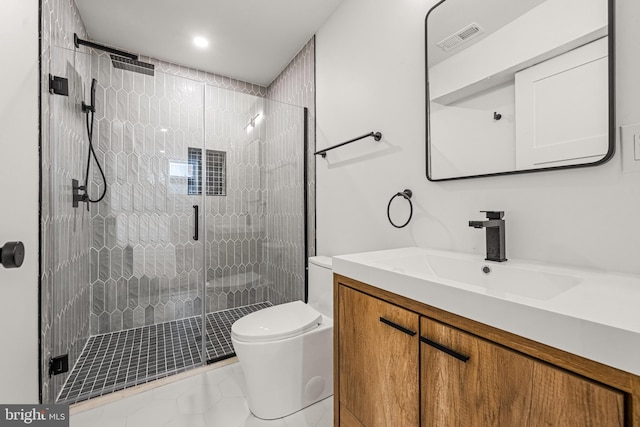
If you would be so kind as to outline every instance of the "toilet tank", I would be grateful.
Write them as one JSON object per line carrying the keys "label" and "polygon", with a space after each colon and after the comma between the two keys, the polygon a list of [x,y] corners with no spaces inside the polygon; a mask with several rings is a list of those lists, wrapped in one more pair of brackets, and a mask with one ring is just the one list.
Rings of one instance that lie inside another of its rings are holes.
{"label": "toilet tank", "polygon": [[330,318],[333,318],[333,282],[332,259],[326,256],[317,256],[308,258],[308,304],[319,312]]}

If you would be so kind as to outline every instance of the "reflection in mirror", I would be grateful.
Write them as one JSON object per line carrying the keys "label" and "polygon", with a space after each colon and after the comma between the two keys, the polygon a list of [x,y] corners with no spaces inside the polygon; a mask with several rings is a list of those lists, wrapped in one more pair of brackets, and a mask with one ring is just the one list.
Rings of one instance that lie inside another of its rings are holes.
{"label": "reflection in mirror", "polygon": [[427,175],[431,181],[602,163],[613,155],[612,81],[610,77],[612,44],[608,36],[610,0],[443,0],[431,9],[426,19],[428,144]]}

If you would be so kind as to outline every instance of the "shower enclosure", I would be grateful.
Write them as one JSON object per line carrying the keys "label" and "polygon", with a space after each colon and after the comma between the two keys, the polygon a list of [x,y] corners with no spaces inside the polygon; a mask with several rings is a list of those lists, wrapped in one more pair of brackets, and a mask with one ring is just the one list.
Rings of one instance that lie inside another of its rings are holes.
{"label": "shower enclosure", "polygon": [[[271,101],[262,96],[215,86],[203,72],[182,77],[159,67],[145,74],[114,67],[109,54],[52,47],[48,64],[52,75],[68,80],[68,95],[50,94],[48,102],[48,140],[43,142],[42,287],[43,301],[42,318],[43,401],[76,402],[232,356],[233,352],[228,334],[231,323],[244,314],[275,304],[305,298],[306,246],[305,204],[306,112],[303,108]],[[73,208],[73,179],[83,185],[89,149],[87,133],[92,132],[95,157],[104,171],[104,179],[92,157],[86,191],[93,200],[106,189],[105,197],[98,203],[80,202]],[[91,79],[97,79],[93,131],[81,104],[89,104]]]}

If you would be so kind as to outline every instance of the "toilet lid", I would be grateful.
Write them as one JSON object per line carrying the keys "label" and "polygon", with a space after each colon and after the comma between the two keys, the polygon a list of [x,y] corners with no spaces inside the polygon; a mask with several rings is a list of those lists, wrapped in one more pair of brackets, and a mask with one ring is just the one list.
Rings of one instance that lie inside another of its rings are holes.
{"label": "toilet lid", "polygon": [[256,342],[273,341],[293,337],[306,332],[319,326],[322,322],[322,315],[311,307],[301,301],[297,301],[271,307],[257,311],[241,318],[232,324],[232,337],[239,341],[250,342]]}

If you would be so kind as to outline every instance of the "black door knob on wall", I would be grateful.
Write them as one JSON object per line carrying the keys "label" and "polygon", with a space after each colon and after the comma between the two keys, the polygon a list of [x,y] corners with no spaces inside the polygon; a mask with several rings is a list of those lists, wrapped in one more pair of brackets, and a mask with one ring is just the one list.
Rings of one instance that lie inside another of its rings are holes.
{"label": "black door knob on wall", "polygon": [[24,244],[21,242],[8,242],[0,248],[0,263],[6,268],[18,268],[22,265],[24,260],[25,252]]}

